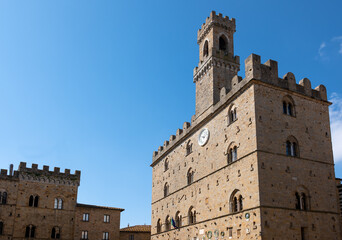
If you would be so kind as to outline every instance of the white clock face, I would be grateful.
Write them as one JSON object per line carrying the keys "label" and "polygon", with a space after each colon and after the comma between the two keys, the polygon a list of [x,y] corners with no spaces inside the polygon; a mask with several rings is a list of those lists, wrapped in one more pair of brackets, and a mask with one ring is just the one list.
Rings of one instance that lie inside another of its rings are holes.
{"label": "white clock face", "polygon": [[198,143],[200,146],[204,146],[208,141],[209,139],[209,131],[206,127],[205,129],[202,129],[199,135],[198,139]]}

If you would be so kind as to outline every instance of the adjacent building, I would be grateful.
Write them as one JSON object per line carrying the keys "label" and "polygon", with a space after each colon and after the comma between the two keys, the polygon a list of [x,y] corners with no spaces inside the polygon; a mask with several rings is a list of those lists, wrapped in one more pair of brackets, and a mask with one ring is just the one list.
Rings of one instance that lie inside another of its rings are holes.
{"label": "adjacent building", "polygon": [[252,54],[245,61],[245,78],[236,75],[240,68],[240,58],[234,54],[234,34],[236,30],[236,20],[212,12],[198,31],[197,40],[199,47],[199,64],[194,70],[193,82],[196,86],[196,110],[191,123],[187,122],[164,142],[153,155],[152,164],[152,201],[151,240],[230,239],[293,239],[302,240],[313,239],[340,240],[340,213],[335,178],[329,118],[329,104],[326,89],[322,84],[312,89],[310,79],[304,78],[297,84],[294,74],[289,72],[282,77],[278,77],[278,66],[276,61],[269,60],[262,65],[260,56]]}
{"label": "adjacent building", "polygon": [[129,226],[125,228],[120,229],[120,240],[150,240],[151,236],[151,225],[137,225],[133,226]]}
{"label": "adjacent building", "polygon": [[115,239],[119,239],[120,233],[120,214],[124,209],[81,204],[77,203],[77,195],[81,172],[77,171],[72,174],[68,168],[64,172],[60,172],[60,168],[55,167],[53,171],[50,171],[48,166],[43,166],[43,169],[38,169],[38,164],[32,164],[31,168],[27,167],[25,163],[21,162],[17,171],[13,171],[13,166],[8,174],[7,170],[2,169],[0,175],[0,239],[58,239],[100,239],[104,240]]}

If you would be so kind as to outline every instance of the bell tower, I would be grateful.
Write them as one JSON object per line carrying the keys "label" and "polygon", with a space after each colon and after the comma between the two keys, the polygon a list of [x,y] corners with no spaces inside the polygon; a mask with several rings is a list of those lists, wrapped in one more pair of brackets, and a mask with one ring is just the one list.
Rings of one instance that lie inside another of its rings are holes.
{"label": "bell tower", "polygon": [[204,112],[211,106],[217,103],[220,99],[220,92],[223,87],[225,88],[227,92],[231,89],[231,80],[236,75],[239,70],[240,65],[238,56],[234,56],[234,42],[233,36],[235,32],[235,18],[229,19],[227,16],[223,17],[222,14],[216,15],[215,11],[212,11],[210,15],[198,31],[197,42],[199,46],[199,64],[194,70],[194,75],[193,80],[196,85],[196,118]]}

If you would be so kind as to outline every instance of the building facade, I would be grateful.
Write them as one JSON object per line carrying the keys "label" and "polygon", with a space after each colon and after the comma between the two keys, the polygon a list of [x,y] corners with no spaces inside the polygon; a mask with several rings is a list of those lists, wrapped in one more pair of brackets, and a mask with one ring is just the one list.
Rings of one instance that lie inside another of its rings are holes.
{"label": "building facade", "polygon": [[43,166],[43,169],[38,169],[38,164],[32,164],[32,168],[28,168],[25,163],[20,163],[18,170],[14,172],[12,166],[8,174],[7,170],[2,169],[0,175],[0,239],[58,239],[119,239],[120,223],[120,213],[124,210],[119,208],[112,208],[81,204],[77,204],[77,197],[78,187],[80,183],[80,171],[71,174],[69,169],[65,169],[64,174],[59,168],[55,167],[54,171],[50,171],[48,166]]}
{"label": "building facade", "polygon": [[291,239],[304,240],[311,239],[340,240],[340,223],[338,199],[335,179],[329,118],[329,104],[326,89],[322,84],[312,90],[310,79],[304,78],[297,84],[294,74],[290,72],[279,78],[277,61],[269,60],[262,65],[260,56],[252,54],[245,61],[245,78],[237,76],[240,66],[239,57],[234,55],[234,46],[235,20],[212,12],[198,31],[197,42],[199,46],[199,65],[195,68],[193,81],[196,85],[196,111],[190,123],[186,122],[152,156],[152,197],[151,240],[172,239],[176,240],[195,239]]}
{"label": "building facade", "polygon": [[151,236],[151,225],[137,225],[133,226],[129,226],[125,228],[120,229],[120,240],[150,240]]}

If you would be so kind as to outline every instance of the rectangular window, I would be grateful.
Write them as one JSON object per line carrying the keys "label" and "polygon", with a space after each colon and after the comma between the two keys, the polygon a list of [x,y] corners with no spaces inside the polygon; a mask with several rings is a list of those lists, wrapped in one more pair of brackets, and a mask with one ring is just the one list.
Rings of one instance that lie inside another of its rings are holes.
{"label": "rectangular window", "polygon": [[109,233],[107,232],[103,232],[103,240],[109,240]]}
{"label": "rectangular window", "polygon": [[3,222],[0,222],[0,235],[4,234],[3,233]]}
{"label": "rectangular window", "polygon": [[87,240],[88,238],[88,231],[82,231],[82,238],[80,239],[84,240]]}
{"label": "rectangular window", "polygon": [[229,228],[228,229],[228,235],[229,239],[231,239],[233,235],[233,228],[231,227]]}
{"label": "rectangular window", "polygon": [[241,237],[241,229],[238,229],[237,232],[237,237]]}
{"label": "rectangular window", "polygon": [[130,235],[129,238],[129,240],[134,240],[134,235]]}
{"label": "rectangular window", "polygon": [[88,222],[89,220],[89,214],[88,213],[84,213],[83,215],[83,219],[81,219],[85,222]]}
{"label": "rectangular window", "polygon": [[109,223],[110,221],[110,216],[108,215],[104,215],[104,221],[105,223]]}

